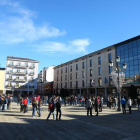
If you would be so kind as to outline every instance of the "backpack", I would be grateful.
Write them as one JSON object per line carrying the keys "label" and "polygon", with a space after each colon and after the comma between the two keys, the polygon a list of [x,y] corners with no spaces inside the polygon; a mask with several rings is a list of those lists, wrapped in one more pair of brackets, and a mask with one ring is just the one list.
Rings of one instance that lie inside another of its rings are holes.
{"label": "backpack", "polygon": [[49,105],[49,109],[52,109],[53,105],[51,102]]}

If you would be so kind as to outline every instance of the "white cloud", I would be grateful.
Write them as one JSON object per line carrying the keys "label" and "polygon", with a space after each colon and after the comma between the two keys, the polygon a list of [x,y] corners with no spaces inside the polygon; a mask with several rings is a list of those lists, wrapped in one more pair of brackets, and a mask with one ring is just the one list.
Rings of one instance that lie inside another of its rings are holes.
{"label": "white cloud", "polygon": [[65,35],[66,33],[65,31],[61,31],[58,29],[49,25],[47,23],[40,26],[35,25],[33,19],[36,15],[36,13],[27,9],[23,8],[18,4],[20,3],[12,2],[9,0],[0,0],[0,6],[6,6],[10,7],[9,12],[8,14],[1,14],[0,17],[0,41],[4,43],[16,43],[32,41],[37,40],[44,38],[55,37]]}
{"label": "white cloud", "polygon": [[42,52],[49,55],[52,54],[59,54],[64,53],[72,55],[73,54],[82,54],[80,53],[86,54],[87,52],[87,46],[90,44],[89,39],[75,39],[77,40],[69,41],[67,44],[63,43],[55,42],[51,42],[47,41],[37,45],[34,45],[34,49],[33,50],[38,52]]}

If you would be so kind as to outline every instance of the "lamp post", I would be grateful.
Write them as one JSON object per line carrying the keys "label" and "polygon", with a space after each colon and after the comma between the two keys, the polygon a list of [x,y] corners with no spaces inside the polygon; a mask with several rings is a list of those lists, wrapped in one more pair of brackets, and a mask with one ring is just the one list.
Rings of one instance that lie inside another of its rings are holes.
{"label": "lamp post", "polygon": [[[111,74],[113,78],[113,80],[114,82],[118,92],[118,107],[117,111],[121,111],[121,89],[123,82],[124,79],[123,78],[125,77],[124,73],[126,69],[127,66],[125,62],[123,65],[123,70],[122,67],[121,69],[119,65],[120,59],[120,58],[118,55],[116,58],[116,69],[115,67],[114,72],[113,70]],[[109,65],[111,66],[109,67],[113,67],[113,61],[110,61]]]}

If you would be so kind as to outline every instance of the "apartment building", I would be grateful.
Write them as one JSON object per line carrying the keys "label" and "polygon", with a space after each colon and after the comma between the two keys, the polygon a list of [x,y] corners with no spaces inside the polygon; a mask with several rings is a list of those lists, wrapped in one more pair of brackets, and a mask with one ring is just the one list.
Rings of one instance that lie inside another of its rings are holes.
{"label": "apartment building", "polygon": [[[140,56],[139,52],[140,46],[140,36],[138,36],[124,41],[105,48],[89,54],[54,67],[54,87],[55,93],[60,92],[61,89],[68,89],[71,94],[92,95],[101,95],[105,98],[107,98],[107,95],[112,95],[116,96],[117,94],[116,88],[113,82],[113,80],[111,75],[112,69],[113,71],[116,66],[116,56],[120,56],[121,62],[120,60],[120,64],[121,68],[124,62],[128,66],[125,72],[126,77],[125,80],[122,90],[122,95],[124,95],[128,94],[129,88],[128,88],[132,83],[136,86],[139,91],[140,87]],[[110,68],[109,64],[110,60],[114,62],[114,66]]]}
{"label": "apartment building", "polygon": [[16,95],[21,94],[30,95],[34,95],[35,89],[37,89],[37,85],[38,71],[38,67],[39,61],[34,60],[26,58],[14,57],[12,57],[8,56],[7,58],[5,74],[5,93],[8,94],[12,94],[16,96]]}
{"label": "apartment building", "polygon": [[5,68],[0,68],[0,94],[4,94],[4,87],[5,73]]}
{"label": "apartment building", "polygon": [[52,66],[48,67],[44,67],[43,70],[42,69],[38,75],[38,91],[40,94],[44,94],[53,93],[53,87],[54,73],[54,67],[56,66]]}

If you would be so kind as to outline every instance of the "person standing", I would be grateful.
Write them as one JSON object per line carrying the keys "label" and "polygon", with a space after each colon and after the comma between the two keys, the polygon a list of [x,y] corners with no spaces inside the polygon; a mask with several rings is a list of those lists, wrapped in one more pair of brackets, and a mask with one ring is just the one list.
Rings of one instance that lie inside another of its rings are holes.
{"label": "person standing", "polygon": [[23,112],[26,113],[27,109],[28,101],[26,97],[23,101],[23,105],[24,103],[23,108]]}
{"label": "person standing", "polygon": [[52,112],[53,114],[53,118],[55,121],[55,114],[54,109],[55,111],[55,104],[53,99],[51,103],[50,101],[49,107],[50,113],[48,115],[47,120],[47,122],[50,116]]}
{"label": "person standing", "polygon": [[59,113],[59,120],[61,120],[61,112],[62,114],[61,109],[61,103],[59,99],[56,104],[56,120],[58,120],[58,111]]}
{"label": "person standing", "polygon": [[128,103],[129,110],[129,114],[131,114],[131,111],[132,101],[130,97],[128,99],[127,105]]}
{"label": "person standing", "polygon": [[88,117],[89,115],[89,110],[90,112],[90,116],[92,116],[92,104],[90,96],[86,102],[87,115]]}
{"label": "person standing", "polygon": [[35,99],[33,99],[32,104],[33,109],[32,116],[35,117],[35,113],[37,108],[37,100]]}
{"label": "person standing", "polygon": [[124,97],[124,95],[121,100],[122,108],[123,115],[124,114],[126,114],[126,110],[125,107],[126,101]]}
{"label": "person standing", "polygon": [[99,98],[95,97],[95,112],[97,112],[97,114],[94,116],[98,116],[98,108],[99,108],[98,99]]}
{"label": "person standing", "polygon": [[38,114],[40,118],[41,116],[41,107],[43,103],[41,97],[38,102]]}

